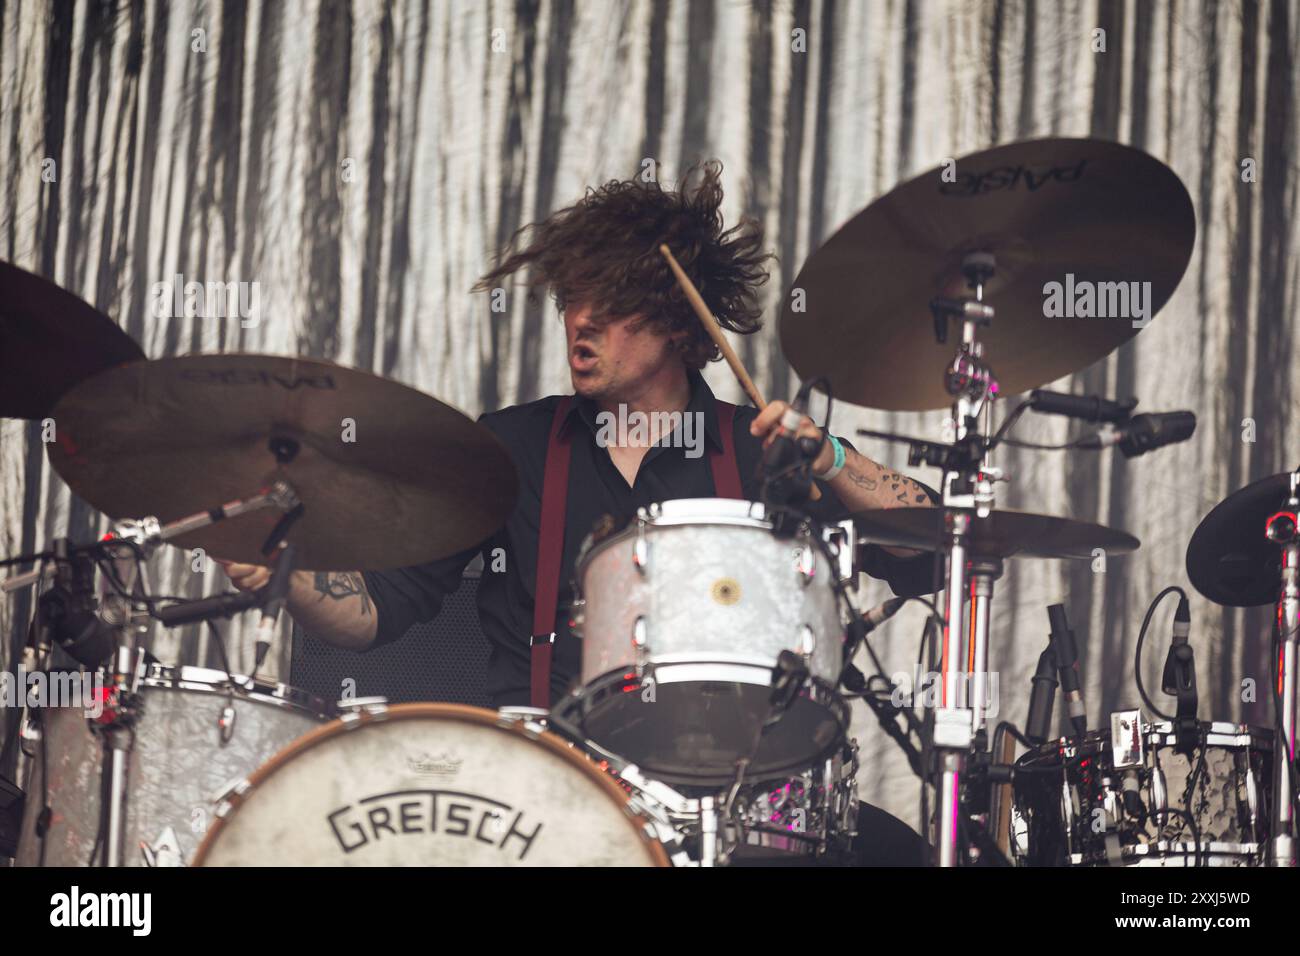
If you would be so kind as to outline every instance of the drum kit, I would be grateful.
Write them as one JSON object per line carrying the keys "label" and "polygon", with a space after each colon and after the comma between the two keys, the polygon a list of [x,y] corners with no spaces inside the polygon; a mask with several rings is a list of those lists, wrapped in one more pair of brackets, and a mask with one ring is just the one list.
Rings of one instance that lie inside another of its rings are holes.
{"label": "drum kit", "polygon": [[[1051,645],[1040,661],[1025,729],[990,721],[988,684],[994,587],[1007,561],[1090,558],[1136,550],[1136,537],[1092,523],[996,508],[993,454],[1025,412],[1055,413],[1105,427],[1073,448],[1116,446],[1132,456],[1190,437],[1191,413],[1134,414],[1135,402],[1046,392],[1040,386],[1090,365],[1133,337],[1172,295],[1190,258],[1196,226],[1187,190],[1165,165],[1129,146],[1087,139],[1045,139],[986,149],[902,184],[860,212],[807,260],[779,322],[780,341],[794,369],[840,399],[883,410],[951,409],[951,441],[860,431],[907,447],[909,462],[941,471],[938,507],[872,510],[829,525],[807,515],[809,450],[767,500],[673,499],[642,509],[627,527],[593,529],[575,567],[571,628],[583,643],[579,679],[551,711],[360,699],[326,702],[257,675],[283,605],[288,570],[384,570],[446,557],[486,539],[511,513],[518,487],[508,451],[485,429],[431,396],[364,372],[310,359],[238,354],[149,359],[110,319],[42,279],[0,263],[0,415],[52,424],[49,461],[74,492],[110,519],[110,533],[91,544],[59,539],[46,551],[5,559],[4,594],[36,589],[34,624],[9,659],[38,672],[56,655],[96,681],[95,708],[29,705],[14,726],[16,774],[7,852],[20,865],[544,865],[713,866],[750,861],[848,862],[857,824],[858,747],[848,734],[851,701],[868,703],[921,777],[924,828],[935,865],[1294,865],[1295,654],[1300,630],[1300,471],[1263,480],[1225,499],[1200,524],[1186,554],[1190,581],[1206,598],[1226,606],[1275,605],[1275,728],[1199,721],[1191,646],[1175,641],[1161,687],[1179,701],[1177,715],[1132,710],[1112,715],[1109,729],[1089,729],[1081,701],[1075,640],[1061,605],[1050,609]],[[866,545],[936,553],[943,597],[930,605],[929,665],[938,678],[934,699],[900,708],[883,673],[867,679],[852,661],[904,598],[862,614],[853,598]],[[250,612],[261,613],[257,659],[250,675],[159,662],[149,652],[150,630]],[[265,590],[186,600],[149,593],[148,564],[162,543],[276,568]],[[1044,294],[1068,274],[1072,289],[1134,290],[1124,314],[1049,314]],[[1059,681],[1073,732],[1058,737],[1050,718]],[[993,429],[997,400],[1030,393]],[[341,421],[366,437],[340,440]],[[1174,630],[1188,620],[1183,593]]]}

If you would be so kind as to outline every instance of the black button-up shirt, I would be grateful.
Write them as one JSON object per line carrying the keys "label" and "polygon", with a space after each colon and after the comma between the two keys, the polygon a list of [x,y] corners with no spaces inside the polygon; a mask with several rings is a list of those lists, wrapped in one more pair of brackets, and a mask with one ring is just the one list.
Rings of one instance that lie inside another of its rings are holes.
{"label": "black button-up shirt", "polygon": [[[465,566],[481,551],[484,565],[477,596],[481,627],[491,645],[487,690],[495,707],[529,704],[530,654],[543,478],[551,423],[560,397],[554,396],[480,416],[479,421],[496,435],[510,452],[519,476],[519,497],[504,527],[479,547],[423,565],[363,575],[378,616],[377,644],[397,640],[413,625],[436,617],[444,597],[458,589]],[[700,374],[691,372],[691,397],[685,413],[700,413],[704,425],[703,448],[674,447],[670,439],[648,448],[631,487],[597,440],[598,425],[596,405],[582,398],[572,404],[565,425],[572,435],[559,605],[555,611],[555,634],[551,680],[552,700],[567,692],[580,670],[580,645],[567,626],[574,568],[583,539],[603,516],[612,516],[620,527],[632,519],[639,507],[671,499],[716,497],[708,449],[722,447],[714,395]],[[902,560],[874,547],[865,549],[865,572],[887,580],[896,593],[912,595],[932,591],[933,559],[928,555]],[[761,442],[748,431],[757,411],[751,406],[737,407],[733,422],[733,442],[745,498],[759,501]],[[807,508],[816,518],[837,520],[844,507],[824,483],[821,500]]]}

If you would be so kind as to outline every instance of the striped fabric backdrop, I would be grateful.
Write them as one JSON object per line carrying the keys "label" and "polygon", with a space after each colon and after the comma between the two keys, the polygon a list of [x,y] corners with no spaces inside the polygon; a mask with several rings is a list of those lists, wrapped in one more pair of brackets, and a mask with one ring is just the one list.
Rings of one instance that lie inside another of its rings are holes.
{"label": "striped fabric backdrop", "polygon": [[[1141,397],[1144,409],[1193,408],[1201,422],[1194,440],[1132,462],[1113,454],[1008,453],[1001,505],[1100,521],[1140,536],[1142,550],[1106,564],[1013,563],[998,586],[992,665],[1000,672],[999,715],[1023,721],[1029,676],[1046,636],[1045,604],[1064,599],[1080,635],[1093,718],[1136,702],[1132,651],[1145,605],[1164,584],[1186,583],[1184,548],[1201,515],[1234,488],[1300,463],[1296,386],[1297,2],[1232,0],[626,0],[453,0],[48,2],[7,0],[0,9],[0,257],[47,276],[113,317],[153,357],[220,350],[300,354],[363,367],[424,390],[470,413],[568,390],[561,328],[550,303],[532,304],[511,289],[504,314],[468,291],[493,252],[517,227],[577,198],[585,186],[639,173],[652,158],[669,180],[698,158],[722,159],[729,217],[756,215],[781,259],[765,294],[770,317],[805,257],[852,214],[905,178],[982,147],[1045,135],[1094,136],[1145,148],[1180,174],[1195,202],[1199,234],[1189,269],[1172,301],[1135,342],[1056,387]],[[35,424],[0,421],[0,554],[38,549],[59,534],[86,541],[104,520],[73,496],[48,466]],[[1192,596],[1204,718],[1268,720],[1243,679],[1266,701],[1267,612],[1227,612]],[[181,274],[186,280],[258,283],[261,320],[155,318],[150,289]],[[862,795],[915,823],[917,787],[892,744],[864,720]],[[738,347],[766,395],[788,395],[796,385],[772,326]],[[943,413],[890,415],[839,405],[836,431],[868,426],[938,436]],[[221,573],[195,574],[178,551],[154,558],[155,589],[196,596],[224,586]],[[906,615],[875,637],[890,668],[911,670],[921,619]],[[163,660],[210,662],[213,649],[196,633],[154,637]],[[1153,631],[1146,681],[1157,683],[1170,607]],[[3,634],[22,626],[31,605],[25,597],[0,602]],[[1066,424],[1027,420],[1019,437],[1061,442]],[[232,626],[234,660],[247,663],[252,637]],[[722,367],[709,378],[725,398],[741,397]],[[863,450],[897,467],[897,450],[865,444]]]}

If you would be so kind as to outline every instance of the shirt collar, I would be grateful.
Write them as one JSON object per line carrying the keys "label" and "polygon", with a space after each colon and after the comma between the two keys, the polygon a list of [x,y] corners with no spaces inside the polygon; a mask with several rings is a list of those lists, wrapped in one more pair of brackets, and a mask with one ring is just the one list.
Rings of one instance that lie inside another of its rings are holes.
{"label": "shirt collar", "polygon": [[[706,437],[713,447],[719,450],[723,448],[717,412],[717,406],[714,394],[702,375],[696,370],[688,369],[687,374],[690,387],[690,397],[684,413],[691,414],[702,413]],[[587,398],[576,397],[561,428],[566,431],[575,419],[580,418],[595,435],[599,428],[596,417],[598,409],[593,401]]]}

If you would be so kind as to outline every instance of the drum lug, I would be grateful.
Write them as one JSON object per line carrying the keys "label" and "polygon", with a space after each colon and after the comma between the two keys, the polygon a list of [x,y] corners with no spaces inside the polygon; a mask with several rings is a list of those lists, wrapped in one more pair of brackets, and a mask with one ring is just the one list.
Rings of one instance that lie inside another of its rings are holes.
{"label": "drum lug", "polygon": [[802,587],[806,587],[811,584],[814,578],[816,566],[815,553],[811,545],[806,543],[798,549],[796,557],[796,567]]}
{"label": "drum lug", "polygon": [[232,704],[228,703],[222,710],[217,723],[219,730],[221,743],[224,745],[229,743],[233,738],[237,715],[235,710]]}
{"label": "drum lug", "polygon": [[570,609],[569,626],[570,632],[574,637],[581,638],[583,635],[583,629],[585,622],[585,612],[586,600],[582,598],[575,598],[570,604]]}
{"label": "drum lug", "polygon": [[633,544],[632,562],[637,571],[645,576],[648,560],[648,544],[645,531],[645,522],[638,522],[636,534]]}
{"label": "drum lug", "polygon": [[635,620],[633,626],[632,644],[634,649],[635,663],[635,672],[638,680],[643,680],[646,672],[649,655],[647,625],[644,615],[638,615]]}
{"label": "drum lug", "polygon": [[1163,772],[1157,767],[1153,767],[1151,771],[1150,794],[1150,801],[1151,813],[1168,810],[1166,781]]}
{"label": "drum lug", "polygon": [[806,659],[810,659],[816,648],[816,636],[812,627],[807,624],[802,624],[799,629],[799,635],[795,649],[798,653]]}

